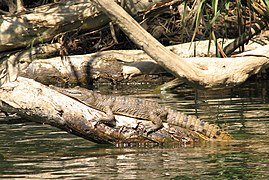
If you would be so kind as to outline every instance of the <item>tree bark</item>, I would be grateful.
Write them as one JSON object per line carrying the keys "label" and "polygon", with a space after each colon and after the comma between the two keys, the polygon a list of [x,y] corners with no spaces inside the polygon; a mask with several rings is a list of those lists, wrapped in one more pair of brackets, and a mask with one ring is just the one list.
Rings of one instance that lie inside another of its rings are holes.
{"label": "tree bark", "polygon": [[[16,16],[2,16],[0,20],[0,52],[6,51],[29,46],[32,46],[39,43],[43,43],[53,39],[57,34],[76,29],[82,26],[82,25],[88,18],[93,17],[96,13],[100,13],[96,9],[91,2],[81,0],[74,2],[68,1],[66,4],[62,3],[58,3],[47,5],[41,6],[36,8],[30,13],[20,14]],[[99,27],[100,24],[94,24],[90,27],[88,26],[87,28],[94,28]]]}
{"label": "tree bark", "polygon": [[[143,52],[136,50],[129,50],[125,51],[108,51],[86,55],[74,56],[69,56],[63,59],[59,57],[48,59],[34,61],[22,71],[21,70],[20,75],[26,77],[34,79],[45,84],[58,84],[56,83],[69,84],[77,83],[84,84],[88,84],[89,81],[94,82],[101,80],[105,80],[119,82],[131,82],[132,80],[136,81],[135,75],[156,74],[167,73],[164,69]],[[209,58],[205,57],[201,58],[184,58],[184,60],[196,67],[207,72],[208,77],[212,76],[220,81],[215,80],[213,85],[210,78],[203,80],[207,83],[211,85],[211,87],[221,87],[234,86],[244,82],[249,77],[254,74],[257,74],[260,70],[268,68],[269,61],[265,55],[269,54],[269,50],[268,45],[255,50],[243,53],[242,55],[238,54],[237,57],[225,58]],[[143,81],[144,77],[141,78]]]}
{"label": "tree bark", "polygon": [[[41,6],[35,8],[31,11],[15,15],[10,15],[0,16],[0,52],[8,51],[25,47],[31,47],[36,44],[44,43],[53,40],[57,35],[72,31],[83,33],[84,32],[88,32],[99,29],[107,24],[111,20],[95,7],[92,1],[84,0],[78,0],[76,1],[65,1]],[[125,0],[123,5],[131,15],[136,16],[140,13],[148,10],[157,8],[170,2],[175,3],[173,0],[155,0],[151,2],[147,1],[139,1],[135,3],[131,0]]]}

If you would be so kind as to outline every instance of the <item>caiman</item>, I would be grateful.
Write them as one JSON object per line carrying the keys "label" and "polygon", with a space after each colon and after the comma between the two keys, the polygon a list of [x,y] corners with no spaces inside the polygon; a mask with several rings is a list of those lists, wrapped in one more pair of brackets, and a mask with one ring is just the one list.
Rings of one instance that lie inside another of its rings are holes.
{"label": "caiman", "polygon": [[94,91],[79,87],[71,88],[67,89],[50,86],[53,89],[63,94],[75,99],[88,106],[106,113],[107,117],[99,120],[100,122],[112,125],[115,125],[116,121],[113,115],[119,115],[152,121],[153,125],[150,129],[147,130],[147,135],[162,128],[163,126],[163,122],[167,122],[169,124],[179,126],[195,132],[204,139],[209,140],[215,139],[216,140],[228,140],[232,137],[226,132],[220,129],[217,125],[206,122],[192,115],[187,115],[181,112],[175,110],[171,108],[160,104],[154,101],[131,97],[123,96],[107,95],[103,95]]}

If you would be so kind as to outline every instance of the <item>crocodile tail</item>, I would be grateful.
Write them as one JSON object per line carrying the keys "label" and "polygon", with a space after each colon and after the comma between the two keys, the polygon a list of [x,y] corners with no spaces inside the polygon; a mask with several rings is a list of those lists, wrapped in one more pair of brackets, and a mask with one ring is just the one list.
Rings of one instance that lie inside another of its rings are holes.
{"label": "crocodile tail", "polygon": [[210,140],[214,139],[219,140],[227,140],[231,139],[231,136],[226,132],[220,129],[219,126],[218,126],[214,124],[210,124],[207,122],[205,122],[196,117],[191,115],[187,115],[181,112],[174,110],[169,110],[168,116],[167,118],[167,122],[171,124],[181,126],[179,127],[185,128],[191,130],[195,132],[199,135],[204,139]]}
{"label": "crocodile tail", "polygon": [[208,122],[204,122],[204,121],[197,119],[201,122],[199,127],[197,128],[199,129],[193,129],[196,131],[204,135],[210,139],[223,140],[230,140],[231,138],[231,136],[225,131],[221,129],[220,128],[220,127],[214,124],[209,124]]}

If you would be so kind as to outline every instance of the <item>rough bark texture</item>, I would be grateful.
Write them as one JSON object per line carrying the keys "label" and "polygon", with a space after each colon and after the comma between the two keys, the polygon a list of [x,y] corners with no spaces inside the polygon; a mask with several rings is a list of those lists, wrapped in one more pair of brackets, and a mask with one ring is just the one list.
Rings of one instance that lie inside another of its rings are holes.
{"label": "rough bark texture", "polygon": [[146,127],[152,125],[150,121],[133,119],[123,116],[116,116],[117,125],[114,129],[103,124],[96,125],[95,119],[104,115],[103,113],[87,106],[75,100],[57,92],[44,85],[28,79],[19,77],[16,81],[7,83],[0,88],[0,110],[11,113],[15,113],[19,116],[31,121],[41,123],[45,123],[57,127],[66,131],[97,143],[106,143],[117,144],[126,143],[130,144],[135,143],[179,144],[192,144],[201,140],[198,136],[194,133],[178,127],[165,124],[165,127],[155,133],[153,133],[146,137],[140,132]]}
{"label": "rough bark texture", "polygon": [[22,14],[18,16],[3,16],[0,20],[0,52],[9,50],[33,45],[39,43],[43,43],[53,39],[56,35],[63,32],[70,31],[70,28],[74,30],[80,27],[87,18],[92,17],[98,12],[94,7],[91,2],[84,1],[80,0],[72,3],[70,1],[65,4],[63,3],[59,3],[42,6],[35,9],[30,13]]}
{"label": "rough bark texture", "polygon": [[49,44],[45,46],[40,46],[25,50],[21,50],[13,52],[1,53],[0,64],[0,85],[10,81],[14,81],[20,74],[21,73],[36,59],[43,58],[48,58],[57,55],[57,53],[59,54],[60,45],[61,44],[58,43],[54,44]]}

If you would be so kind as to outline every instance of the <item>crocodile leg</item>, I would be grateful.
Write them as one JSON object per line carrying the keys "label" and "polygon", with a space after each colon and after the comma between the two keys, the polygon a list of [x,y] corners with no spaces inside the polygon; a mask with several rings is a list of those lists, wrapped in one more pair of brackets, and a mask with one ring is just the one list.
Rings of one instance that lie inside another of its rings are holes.
{"label": "crocodile leg", "polygon": [[164,122],[166,120],[168,113],[166,112],[164,112],[159,115],[158,115],[155,113],[151,112],[149,116],[149,120],[153,123],[153,126],[146,131],[147,135],[149,135],[149,134],[154,132],[162,128],[163,127],[163,123],[161,122]]}
{"label": "crocodile leg", "polygon": [[107,117],[101,117],[97,119],[96,118],[97,124],[95,125],[100,124],[102,123],[107,125],[111,127],[115,127],[116,125],[116,120],[114,115],[110,106],[105,106],[104,109],[106,116]]}

